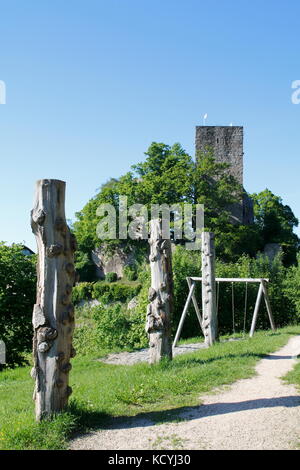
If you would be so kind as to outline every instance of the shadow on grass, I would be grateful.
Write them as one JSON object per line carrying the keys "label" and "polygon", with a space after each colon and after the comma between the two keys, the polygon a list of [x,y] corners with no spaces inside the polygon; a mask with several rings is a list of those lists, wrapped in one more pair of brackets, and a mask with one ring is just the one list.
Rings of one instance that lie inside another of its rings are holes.
{"label": "shadow on grass", "polygon": [[[138,413],[133,416],[125,415],[118,417],[114,417],[107,412],[97,411],[87,409],[85,403],[76,402],[76,399],[69,405],[69,410],[75,418],[76,422],[76,435],[74,432],[72,437],[78,436],[93,430],[110,429],[125,429],[137,427],[147,427],[159,423],[198,419],[207,416],[211,416],[237,412],[247,410],[263,408],[284,407],[298,407],[300,404],[300,396],[286,396],[288,397],[265,398],[240,402],[228,403],[220,403],[188,407],[171,408],[162,411],[144,412]],[[224,359],[238,359],[244,357],[265,358],[263,359],[274,360],[290,359],[292,356],[287,356],[275,355],[271,356],[257,353],[245,353],[243,354],[229,354],[204,360],[192,357],[176,362],[165,361],[151,367],[163,369],[171,368],[180,369],[188,366],[192,367],[201,365]]]}
{"label": "shadow on grass", "polygon": [[75,400],[71,402],[66,411],[72,414],[75,418],[76,422],[76,426],[74,431],[71,436],[72,438],[76,435],[85,433],[92,429],[96,429],[101,427],[106,427],[112,419],[112,416],[106,412],[90,410],[86,409],[85,405],[77,402]]}
{"label": "shadow on grass", "polygon": [[280,407],[290,408],[299,407],[300,403],[300,395],[295,396],[287,396],[272,398],[263,398],[238,402],[218,403],[199,405],[191,407],[182,407],[156,412],[150,412],[140,413],[134,416],[130,416],[112,417],[104,413],[83,410],[75,407],[72,411],[75,415],[80,418],[79,422],[83,424],[72,437],[78,437],[85,433],[111,429],[130,429],[138,427],[146,427],[169,422],[178,422],[188,420],[190,421],[207,417],[216,416],[249,410],[253,410]]}
{"label": "shadow on grass", "polygon": [[[89,410],[84,403],[78,403],[75,401],[71,403],[69,410],[76,419],[76,436],[74,432],[72,438],[91,431],[109,429],[128,429],[138,427],[146,427],[165,422],[177,422],[185,420],[192,420],[206,417],[207,416],[214,416],[248,410],[281,407],[298,407],[300,404],[300,396],[286,396],[288,397],[265,398],[232,403],[219,403],[189,407],[170,408],[162,411],[144,412],[138,413],[133,416],[125,415],[118,417],[114,417],[108,413],[99,411]],[[174,369],[179,371],[183,367],[191,367],[209,364],[213,362],[231,359],[234,360],[252,357],[256,359],[261,359],[276,360],[289,359],[293,356],[271,355],[250,352],[239,354],[226,354],[211,358],[203,359],[189,355],[177,357],[175,361],[165,361],[150,367],[161,369]],[[289,331],[287,334],[299,335],[298,332]],[[274,332],[269,335],[277,335],[281,333]],[[116,367],[124,367],[120,365]]]}

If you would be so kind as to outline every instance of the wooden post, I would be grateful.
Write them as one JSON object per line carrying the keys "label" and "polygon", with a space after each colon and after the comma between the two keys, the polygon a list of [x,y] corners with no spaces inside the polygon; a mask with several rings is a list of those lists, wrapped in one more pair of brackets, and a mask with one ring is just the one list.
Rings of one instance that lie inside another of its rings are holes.
{"label": "wooden post", "polygon": [[[197,303],[197,301],[195,296],[195,292],[193,292],[192,299],[193,303],[196,313],[199,323],[201,330],[204,336],[203,323],[202,317]],[[188,276],[187,278],[187,282],[190,289],[191,289],[192,283],[194,283]]]}
{"label": "wooden post", "polygon": [[37,297],[33,312],[33,323],[34,331],[33,346],[34,366],[31,374],[35,381],[34,399],[36,404],[36,417],[38,421],[62,410],[68,404],[68,398],[72,391],[68,384],[68,378],[71,367],[70,358],[75,356],[75,351],[72,346],[72,337],[74,325],[74,307],[71,301],[72,288],[75,281],[74,252],[76,248],[76,239],[70,232],[65,220],[65,181],[43,179],[36,182],[36,189],[34,207],[31,213],[31,225],[37,241],[38,255],[37,272],[38,276],[37,287]]}
{"label": "wooden post", "polygon": [[274,320],[273,316],[270,302],[268,293],[267,284],[263,279],[262,282],[262,286],[264,294],[265,303],[267,310],[271,327],[271,328],[274,332],[276,329]]}
{"label": "wooden post", "polygon": [[262,281],[259,286],[259,288],[255,306],[253,315],[251,327],[249,336],[252,338],[255,330],[256,324],[259,308],[261,302],[261,298],[263,294],[263,288]]}
{"label": "wooden post", "polygon": [[173,344],[173,348],[176,347],[177,344],[180,337],[180,336],[185,319],[188,309],[189,305],[193,295],[194,295],[195,285],[194,281],[191,286],[182,314],[177,330]]}
{"label": "wooden post", "polygon": [[150,355],[149,362],[152,364],[158,362],[164,357],[172,359],[171,325],[173,306],[173,284],[171,254],[171,241],[162,239],[162,235],[161,220],[155,219],[150,222],[150,256],[149,256],[151,272],[151,286],[149,290],[149,299],[150,303],[147,308],[147,314],[146,331],[149,335]]}
{"label": "wooden post", "polygon": [[195,289],[196,285],[194,279],[192,282],[190,277],[186,277],[189,289],[189,293],[183,310],[177,330],[173,344],[173,348],[175,348],[179,340],[183,326],[186,316],[191,300],[193,301],[194,306],[201,330],[204,336],[204,334],[203,323],[202,318],[197,302],[195,295]]}
{"label": "wooden post", "polygon": [[202,254],[202,310],[203,326],[205,338],[205,342],[209,347],[217,340],[218,336],[217,311],[216,308],[216,294],[215,271],[215,257],[214,238],[214,234],[209,232],[202,232],[202,244],[201,248]]}

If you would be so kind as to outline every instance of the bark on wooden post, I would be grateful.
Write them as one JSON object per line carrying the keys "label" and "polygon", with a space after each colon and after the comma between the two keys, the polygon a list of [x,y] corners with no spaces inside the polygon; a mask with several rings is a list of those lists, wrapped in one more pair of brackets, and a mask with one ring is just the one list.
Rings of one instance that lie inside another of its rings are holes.
{"label": "bark on wooden post", "polygon": [[67,404],[68,398],[72,391],[68,384],[68,378],[71,367],[70,358],[75,356],[75,351],[72,346],[72,339],[74,324],[74,307],[71,301],[72,288],[75,281],[74,252],[76,248],[76,239],[70,232],[65,220],[65,181],[43,179],[36,182],[36,189],[34,207],[31,213],[31,226],[36,238],[38,251],[37,274],[37,297],[33,312],[33,323],[34,331],[33,346],[34,366],[31,374],[35,381],[34,399],[36,404],[36,417],[38,421],[62,410]]}
{"label": "bark on wooden post", "polygon": [[209,232],[203,232],[202,235],[202,287],[203,327],[205,338],[205,342],[209,347],[217,340],[218,336],[217,311],[216,306],[216,295],[215,272],[215,257],[214,234]]}
{"label": "bark on wooden post", "polygon": [[151,271],[151,286],[149,290],[149,299],[150,303],[147,308],[147,316],[146,331],[149,335],[150,355],[149,360],[150,364],[158,362],[164,357],[172,359],[171,324],[172,319],[173,303],[173,283],[171,253],[171,241],[162,239],[161,221],[157,219],[150,221],[150,256],[149,256]]}

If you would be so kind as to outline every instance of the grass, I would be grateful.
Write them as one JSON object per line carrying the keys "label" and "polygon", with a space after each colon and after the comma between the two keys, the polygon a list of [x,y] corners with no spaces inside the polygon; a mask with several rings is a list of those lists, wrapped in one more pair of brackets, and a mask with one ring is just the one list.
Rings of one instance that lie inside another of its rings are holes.
{"label": "grass", "polygon": [[[294,368],[284,377],[284,380],[288,383],[296,385],[296,386],[300,394],[300,361],[298,361],[298,362]],[[300,357],[298,357],[299,358],[300,360]]]}
{"label": "grass", "polygon": [[[216,387],[234,382],[239,379],[250,377],[254,374],[254,366],[265,354],[275,351],[284,345],[291,335],[300,334],[300,326],[291,326],[274,332],[257,332],[252,339],[246,338],[239,341],[221,342],[210,348],[176,357],[172,362],[163,362],[159,365],[137,364],[133,366],[110,365],[102,363],[92,356],[78,357],[74,358],[72,371],[70,375],[70,383],[73,388],[73,393],[68,410],[55,417],[52,421],[45,421],[39,424],[34,421],[34,405],[31,399],[33,388],[33,382],[29,375],[30,368],[26,367],[0,372],[0,449],[67,449],[68,440],[74,433],[107,426],[111,419],[131,419],[136,416],[148,418],[155,422],[159,422],[177,420],[180,409],[199,404],[199,395],[210,391]],[[288,380],[300,383],[300,365],[288,375]]]}

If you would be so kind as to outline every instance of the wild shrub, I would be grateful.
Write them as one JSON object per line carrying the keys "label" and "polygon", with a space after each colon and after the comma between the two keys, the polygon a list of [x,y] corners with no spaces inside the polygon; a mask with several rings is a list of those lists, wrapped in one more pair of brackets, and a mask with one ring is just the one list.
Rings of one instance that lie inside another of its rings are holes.
{"label": "wild shrub", "polygon": [[32,313],[36,292],[36,257],[22,254],[23,246],[19,245],[8,246],[0,241],[0,340],[4,341],[6,348],[6,365],[12,367],[23,364],[24,360],[23,354],[31,350],[33,333],[32,324]]}
{"label": "wild shrub", "polygon": [[129,265],[124,267],[123,272],[124,276],[126,277],[128,281],[136,281],[138,276],[136,267],[131,265]]}
{"label": "wild shrub", "polygon": [[100,281],[93,284],[92,294],[92,298],[97,300],[101,298],[104,294],[110,290],[110,285],[107,283],[103,281]]}
{"label": "wild shrub", "polygon": [[93,287],[94,287],[93,283],[87,282],[81,282],[75,285],[72,292],[72,301],[76,304],[80,302],[82,300],[88,300],[92,298]]}
{"label": "wild shrub", "polygon": [[113,272],[110,272],[105,275],[105,280],[108,282],[116,282],[118,280],[118,276],[117,273]]}
{"label": "wild shrub", "polygon": [[298,254],[297,259],[297,266],[291,266],[288,270],[286,278],[284,282],[284,294],[289,300],[292,304],[294,309],[294,314],[293,319],[294,317],[295,322],[300,322],[300,294],[299,296],[300,290],[300,254]]}

